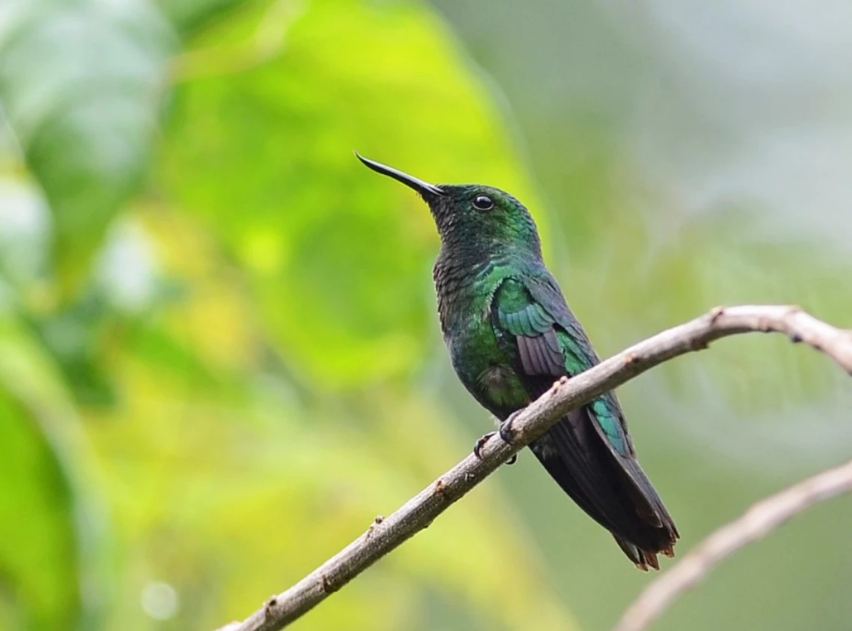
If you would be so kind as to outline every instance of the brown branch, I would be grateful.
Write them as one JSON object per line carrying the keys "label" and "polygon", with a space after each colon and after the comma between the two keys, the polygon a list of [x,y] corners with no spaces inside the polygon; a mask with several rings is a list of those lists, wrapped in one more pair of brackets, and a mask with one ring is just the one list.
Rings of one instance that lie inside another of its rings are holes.
{"label": "brown branch", "polygon": [[377,519],[364,534],[291,588],[269,599],[264,606],[243,622],[222,627],[230,631],[277,631],[299,618],[381,558],[421,530],[494,471],[511,456],[546,431],[568,412],[671,358],[705,348],[715,339],[750,332],[776,332],[786,334],[793,342],[803,342],[827,354],[846,371],[852,375],[852,335],[814,318],[796,307],[780,306],[740,306],[714,309],[706,315],[658,334],[631,347],[577,376],[560,380],[546,393],[515,416],[512,425],[513,442],[509,445],[495,435],[482,448],[482,461],[470,455],[385,519]]}
{"label": "brown branch", "polygon": [[790,519],[818,503],[852,491],[852,460],[844,465],[820,473],[755,504],[741,517],[716,531],[688,554],[673,568],[649,585],[623,615],[614,631],[643,631],[656,619],[681,595],[704,580],[717,565],[743,547],[764,537]]}

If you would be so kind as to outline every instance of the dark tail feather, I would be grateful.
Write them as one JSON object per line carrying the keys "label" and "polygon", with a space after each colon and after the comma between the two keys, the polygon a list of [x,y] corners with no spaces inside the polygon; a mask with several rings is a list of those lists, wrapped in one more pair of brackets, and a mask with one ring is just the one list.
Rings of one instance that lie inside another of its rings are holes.
{"label": "dark tail feather", "polygon": [[679,536],[674,523],[635,457],[625,457],[614,452],[585,407],[570,414],[531,445],[533,451],[551,475],[582,509],[611,533],[628,558],[642,570],[659,569],[657,554],[674,555],[674,545]]}
{"label": "dark tail feather", "polygon": [[621,538],[613,534],[614,539],[625,554],[636,566],[640,570],[647,572],[650,567],[656,570],[660,569],[656,554],[641,550],[636,546]]}

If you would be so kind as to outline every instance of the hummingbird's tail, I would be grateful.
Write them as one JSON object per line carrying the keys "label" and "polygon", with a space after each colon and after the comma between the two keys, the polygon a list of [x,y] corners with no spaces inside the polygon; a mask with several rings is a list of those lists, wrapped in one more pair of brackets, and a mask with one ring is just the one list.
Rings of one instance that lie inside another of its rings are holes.
{"label": "hummingbird's tail", "polygon": [[622,538],[617,535],[613,534],[614,539],[625,554],[636,566],[639,569],[647,572],[650,567],[656,570],[660,569],[659,562],[656,554],[660,553],[670,557],[674,556],[674,549],[662,550],[657,553],[644,550]]}
{"label": "hummingbird's tail", "polygon": [[673,521],[657,493],[633,454],[625,456],[614,450],[591,415],[591,411],[586,407],[572,412],[531,445],[532,450],[551,475],[569,496],[589,515],[612,533],[622,550],[638,568],[646,571],[650,568],[659,569],[657,554],[672,556],[679,534]]}

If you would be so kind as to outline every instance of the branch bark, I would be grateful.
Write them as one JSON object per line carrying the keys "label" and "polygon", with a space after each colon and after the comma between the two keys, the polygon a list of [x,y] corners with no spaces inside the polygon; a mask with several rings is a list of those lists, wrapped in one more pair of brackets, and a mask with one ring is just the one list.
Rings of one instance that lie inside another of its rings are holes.
{"label": "branch bark", "polygon": [[429,526],[433,520],[493,472],[514,454],[546,431],[569,411],[583,405],[641,373],[677,356],[707,348],[711,342],[723,337],[752,332],[775,332],[785,334],[794,342],[802,342],[825,353],[852,376],[852,333],[838,329],[812,317],[797,307],[783,306],[740,306],[727,308],[716,308],[706,315],[658,334],[631,347],[579,375],[557,381],[549,391],[515,416],[512,422],[513,441],[509,445],[495,434],[482,448],[480,461],[471,454],[387,518],[377,518],[364,534],[291,588],[271,598],[244,622],[228,624],[218,631],[278,631],[309,611],[370,566],[418,532]]}
{"label": "branch bark", "polygon": [[843,494],[852,492],[852,461],[843,465],[820,473],[755,504],[741,517],[719,529],[686,555],[677,565],[649,585],[624,614],[614,631],[643,631],[669,607],[681,595],[704,580],[717,565],[743,547],[766,536],[785,522],[816,504]]}

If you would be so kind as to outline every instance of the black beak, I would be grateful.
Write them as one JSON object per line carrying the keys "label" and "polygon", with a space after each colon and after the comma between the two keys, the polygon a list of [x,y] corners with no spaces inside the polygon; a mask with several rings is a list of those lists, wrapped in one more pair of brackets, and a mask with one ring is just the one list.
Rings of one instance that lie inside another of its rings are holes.
{"label": "black beak", "polygon": [[425,197],[430,196],[442,196],[446,194],[441,188],[418,179],[393,168],[368,159],[360,155],[356,150],[355,154],[357,158],[369,168],[379,173],[392,178],[400,182],[413,189]]}

